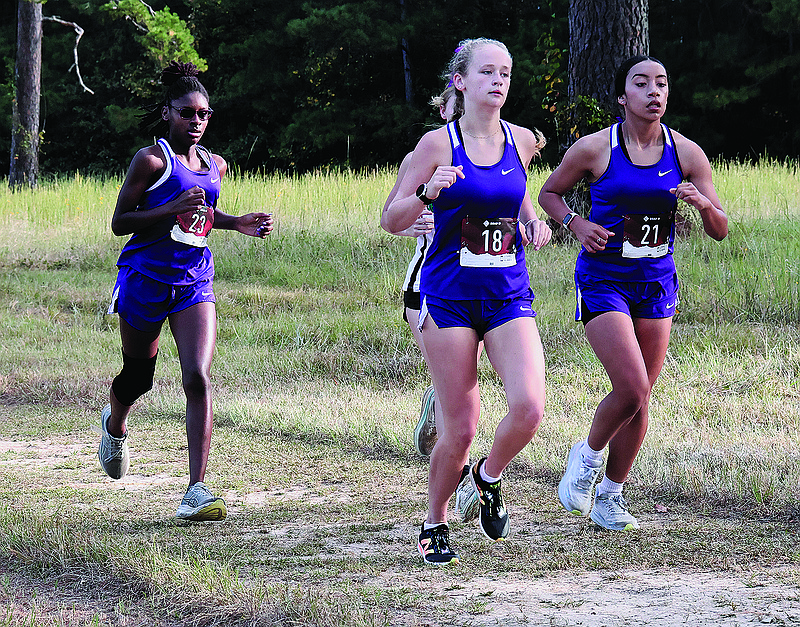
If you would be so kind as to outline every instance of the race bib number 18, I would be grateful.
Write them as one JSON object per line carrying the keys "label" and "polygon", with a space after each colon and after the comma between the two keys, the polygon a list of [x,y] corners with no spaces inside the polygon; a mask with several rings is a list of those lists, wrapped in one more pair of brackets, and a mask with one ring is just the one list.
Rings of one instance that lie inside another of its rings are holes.
{"label": "race bib number 18", "polygon": [[211,207],[204,206],[194,210],[185,212],[176,216],[176,222],[171,231],[171,236],[173,240],[196,247],[207,247],[207,236],[213,226],[214,218],[214,209]]}
{"label": "race bib number 18", "polygon": [[480,219],[463,218],[462,222],[461,235],[460,265],[464,267],[494,267],[501,268],[514,266],[516,262],[516,242],[517,220],[512,218]]}
{"label": "race bib number 18", "polygon": [[674,219],[674,212],[669,214],[651,215],[624,215],[624,226],[622,256],[628,258],[642,258],[647,257],[654,258],[663,257],[668,253],[670,236]]}

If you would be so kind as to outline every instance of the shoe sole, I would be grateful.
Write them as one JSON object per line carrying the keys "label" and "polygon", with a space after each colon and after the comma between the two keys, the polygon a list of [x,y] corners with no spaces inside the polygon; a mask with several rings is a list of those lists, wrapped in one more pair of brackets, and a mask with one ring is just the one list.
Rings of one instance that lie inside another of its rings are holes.
{"label": "shoe sole", "polygon": [[457,514],[462,523],[466,523],[470,522],[478,518],[480,509],[479,499],[474,502],[470,504],[463,512],[457,510]]}
{"label": "shoe sole", "polygon": [[420,444],[420,440],[421,434],[432,412],[435,395],[432,385],[423,394],[420,412],[420,417],[413,433],[414,444],[417,453],[424,457],[429,457],[432,451],[424,452]]}
{"label": "shoe sole", "polygon": [[593,514],[589,516],[591,519],[599,528],[610,531],[628,531],[639,530],[639,524],[629,523],[623,527],[608,526],[596,518]]}
{"label": "shoe sole", "polygon": [[218,499],[206,504],[195,510],[184,512],[178,511],[176,517],[182,520],[199,521],[223,521],[227,516],[227,510],[223,499]]}
{"label": "shoe sole", "polygon": [[[492,537],[483,527],[483,522],[479,513],[478,517],[478,525],[484,536],[494,542],[498,542],[505,541],[507,536],[500,536],[496,538]],[[470,471],[470,480],[475,491],[478,496],[478,503],[479,501],[478,509],[480,513],[480,492],[475,479],[475,473],[477,470],[477,465],[481,462],[479,461]]]}
{"label": "shoe sole", "polygon": [[425,564],[429,564],[435,566],[446,566],[452,564],[456,564],[460,563],[460,558],[457,556],[452,557],[449,561],[429,561],[424,553],[422,546],[418,543],[417,547],[420,554]]}

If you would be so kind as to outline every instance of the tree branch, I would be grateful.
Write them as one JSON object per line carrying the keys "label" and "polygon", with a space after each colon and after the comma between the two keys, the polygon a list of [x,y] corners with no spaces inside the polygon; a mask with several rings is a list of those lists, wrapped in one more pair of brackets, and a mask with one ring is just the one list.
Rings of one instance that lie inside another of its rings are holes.
{"label": "tree branch", "polygon": [[86,91],[94,95],[95,92],[86,86],[80,74],[78,58],[78,48],[79,42],[85,31],[80,26],[73,22],[66,21],[56,16],[43,16],[42,21],[53,21],[73,28],[76,34],[76,38],[73,51],[74,61],[73,66],[69,69],[75,68],[76,74],[80,84],[84,89]]}
{"label": "tree branch", "polygon": [[152,7],[142,0],[139,0],[141,4],[142,4],[147,8],[151,15],[151,17],[155,17],[157,15],[156,14]]}

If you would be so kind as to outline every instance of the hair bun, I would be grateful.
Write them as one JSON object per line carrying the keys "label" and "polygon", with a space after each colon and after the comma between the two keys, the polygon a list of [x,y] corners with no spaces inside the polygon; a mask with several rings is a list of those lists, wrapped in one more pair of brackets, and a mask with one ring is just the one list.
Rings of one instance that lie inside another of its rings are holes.
{"label": "hair bun", "polygon": [[197,77],[200,73],[196,65],[190,62],[188,63],[180,63],[176,61],[171,61],[166,68],[163,69],[161,75],[161,83],[168,87],[176,83],[180,78],[189,77]]}

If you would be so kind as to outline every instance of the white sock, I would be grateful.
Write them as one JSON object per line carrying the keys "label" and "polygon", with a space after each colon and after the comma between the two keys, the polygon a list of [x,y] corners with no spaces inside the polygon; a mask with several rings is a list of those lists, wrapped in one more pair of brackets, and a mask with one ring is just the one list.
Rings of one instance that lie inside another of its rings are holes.
{"label": "white sock", "polygon": [[479,474],[482,480],[489,484],[495,483],[501,480],[501,477],[492,477],[486,473],[485,468],[485,460],[479,468]]}
{"label": "white sock", "polygon": [[611,480],[606,476],[604,476],[600,483],[597,486],[597,494],[621,494],[623,490],[624,482],[620,483],[615,482]]}
{"label": "white sock", "polygon": [[603,450],[596,451],[588,445],[588,441],[584,441],[580,451],[584,462],[593,467],[597,467],[601,465],[603,461]]}
{"label": "white sock", "polygon": [[423,525],[423,530],[427,531],[445,523],[442,522],[430,523],[424,520]]}

